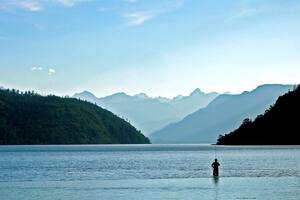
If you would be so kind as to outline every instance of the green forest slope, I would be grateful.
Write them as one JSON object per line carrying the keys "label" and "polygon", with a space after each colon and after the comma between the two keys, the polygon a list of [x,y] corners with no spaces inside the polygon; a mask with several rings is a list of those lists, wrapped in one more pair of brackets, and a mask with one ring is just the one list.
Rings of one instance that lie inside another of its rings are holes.
{"label": "green forest slope", "polygon": [[71,98],[62,98],[55,96],[41,96],[32,92],[20,93],[14,90],[8,90],[0,89],[0,144],[133,144],[150,143],[149,139],[143,135],[127,122],[108,111],[90,103]]}

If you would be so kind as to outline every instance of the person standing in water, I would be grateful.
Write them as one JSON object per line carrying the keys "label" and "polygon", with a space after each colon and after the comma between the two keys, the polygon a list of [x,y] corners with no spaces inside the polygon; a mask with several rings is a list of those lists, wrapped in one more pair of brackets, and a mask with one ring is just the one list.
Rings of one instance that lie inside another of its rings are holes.
{"label": "person standing in water", "polygon": [[213,169],[213,176],[219,176],[219,168],[220,164],[216,158],[215,160],[211,165]]}

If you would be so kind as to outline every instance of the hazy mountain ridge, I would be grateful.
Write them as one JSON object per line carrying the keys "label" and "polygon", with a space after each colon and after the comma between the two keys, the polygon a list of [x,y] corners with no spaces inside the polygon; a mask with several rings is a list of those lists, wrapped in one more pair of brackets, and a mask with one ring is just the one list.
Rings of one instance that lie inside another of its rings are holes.
{"label": "hazy mountain ridge", "polygon": [[178,96],[171,99],[163,97],[157,97],[153,98],[143,93],[131,96],[126,94],[122,92],[111,95],[106,97],[98,98],[91,93],[86,91],[74,95],[75,98],[83,99],[89,101],[107,109],[120,116],[130,121],[137,128],[142,130],[142,132],[148,134],[161,128],[173,122],[177,122],[183,118],[187,115],[197,110],[206,106],[215,98],[220,94],[216,93],[203,93],[200,89],[196,89],[188,96]]}
{"label": "hazy mountain ridge", "polygon": [[263,114],[256,117],[254,121],[249,119],[245,119],[242,124],[239,128],[219,138],[217,144],[224,145],[300,145],[299,124],[300,102],[300,85],[294,90],[289,92],[279,97],[274,105],[266,110]]}
{"label": "hazy mountain ridge", "polygon": [[238,127],[244,118],[254,118],[259,114],[264,112],[264,110],[274,103],[277,98],[294,87],[290,85],[268,84],[266,85],[258,86],[257,88],[249,92],[244,92],[238,95],[224,94],[217,97],[206,107],[199,110],[189,115],[179,122],[171,124],[160,130],[151,134],[151,140],[155,143],[210,143],[215,141],[219,135],[230,131]]}

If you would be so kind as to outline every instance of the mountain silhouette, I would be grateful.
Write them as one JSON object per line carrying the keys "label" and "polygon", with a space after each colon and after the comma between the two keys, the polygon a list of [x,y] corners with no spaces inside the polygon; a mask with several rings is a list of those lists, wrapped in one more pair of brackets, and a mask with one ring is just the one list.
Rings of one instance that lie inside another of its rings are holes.
{"label": "mountain silhouette", "polygon": [[147,95],[143,93],[131,96],[124,93],[123,92],[100,98],[98,98],[91,93],[86,91],[74,95],[75,98],[83,99],[96,104],[111,111],[121,117],[127,120],[140,130],[146,135],[152,132],[162,128],[167,125],[173,122],[177,122],[189,114],[194,112],[200,108],[207,106],[211,101],[219,95],[218,93],[210,93],[206,94],[199,89],[195,89],[189,96],[178,96],[172,99],[161,97],[152,98]]}
{"label": "mountain silhouette", "polygon": [[259,114],[264,112],[264,110],[274,103],[277,98],[294,87],[290,85],[269,84],[267,85],[263,85],[258,87],[252,91],[236,95],[226,94],[221,95],[214,99],[208,106],[197,111],[189,115],[179,122],[171,124],[157,131],[150,135],[151,141],[154,143],[210,143],[215,142],[219,134],[231,131],[238,127],[241,122],[246,118],[254,118]]}
{"label": "mountain silhouette", "polygon": [[300,145],[300,129],[299,124],[300,102],[300,85],[293,91],[291,91],[282,96],[279,97],[275,104],[265,111],[264,115],[258,115],[253,122],[251,119],[245,118],[241,126],[237,129],[226,135],[219,138],[217,144],[226,145]]}

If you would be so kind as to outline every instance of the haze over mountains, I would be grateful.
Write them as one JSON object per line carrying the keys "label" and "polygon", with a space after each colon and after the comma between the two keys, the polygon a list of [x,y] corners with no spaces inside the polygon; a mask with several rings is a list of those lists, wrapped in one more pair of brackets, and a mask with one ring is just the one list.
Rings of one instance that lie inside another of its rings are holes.
{"label": "haze over mountains", "polygon": [[79,93],[75,94],[74,97],[94,103],[113,112],[114,113],[126,119],[131,123],[138,129],[142,131],[146,135],[148,135],[154,131],[158,130],[171,123],[176,122],[182,119],[186,116],[198,110],[198,109],[206,107],[210,102],[216,98],[219,94],[214,92],[210,93],[203,93],[200,89],[196,89],[188,96],[184,96],[178,95],[172,99],[161,97],[152,98],[143,93],[138,94],[133,96],[128,95],[124,93],[118,93],[102,98],[98,98],[90,92],[86,91]]}
{"label": "haze over mountains", "polygon": [[189,96],[177,96],[172,99],[161,97],[152,98],[143,93],[131,96],[124,93],[118,93],[102,98],[98,98],[91,93],[86,91],[74,95],[74,97],[89,101],[109,110],[127,120],[146,135],[149,135],[152,143],[214,143],[220,134],[227,133],[237,128],[245,118],[254,118],[259,114],[263,113],[270,105],[274,104],[277,98],[281,95],[293,89],[294,85],[269,84],[259,86],[255,89],[249,92],[248,91],[235,95],[232,94],[204,93],[199,89],[194,90]]}
{"label": "haze over mountains", "polygon": [[237,128],[245,118],[254,118],[259,114],[263,113],[266,109],[272,105],[279,96],[291,90],[295,86],[291,85],[268,84],[260,86],[249,92],[244,92],[238,95],[226,94],[221,95],[214,99],[208,106],[197,111],[189,115],[179,122],[171,124],[162,129],[151,134],[150,137],[152,143],[215,143],[219,134],[227,133]]}
{"label": "haze over mountains", "polygon": [[279,97],[276,102],[271,108],[266,110],[263,115],[258,115],[254,121],[247,119],[244,120],[242,125],[237,129],[219,138],[217,144],[226,145],[300,145],[300,128],[299,124],[300,102],[300,85],[294,90],[287,93]]}

